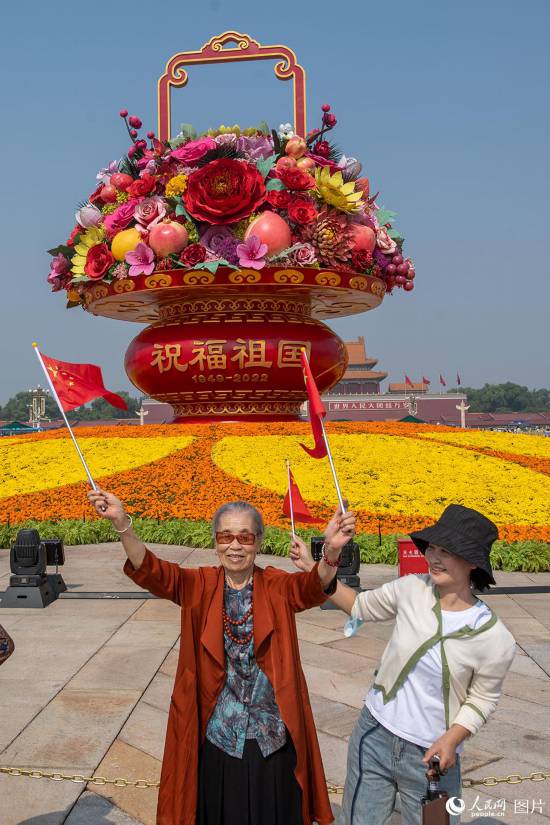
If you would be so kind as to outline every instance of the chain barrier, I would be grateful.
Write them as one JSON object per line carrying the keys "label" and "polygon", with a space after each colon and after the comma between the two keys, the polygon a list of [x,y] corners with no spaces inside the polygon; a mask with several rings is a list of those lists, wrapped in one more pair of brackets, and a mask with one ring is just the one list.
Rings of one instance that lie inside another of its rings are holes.
{"label": "chain barrier", "polygon": [[[160,781],[151,781],[143,779],[129,780],[120,777],[112,779],[99,776],[86,777],[79,774],[70,775],[57,772],[42,771],[37,769],[27,769],[11,767],[0,767],[0,774],[31,778],[43,778],[55,781],[70,781],[76,783],[82,783],[101,786],[110,785],[117,787],[132,787],[140,789],[159,788]],[[536,771],[524,776],[515,773],[504,777],[489,776],[482,779],[464,778],[462,784],[464,788],[482,785],[488,787],[494,786],[502,783],[513,784],[519,784],[525,781],[539,782],[550,779],[550,774],[542,771]],[[344,790],[343,786],[327,782],[327,789],[329,794],[341,795]]]}

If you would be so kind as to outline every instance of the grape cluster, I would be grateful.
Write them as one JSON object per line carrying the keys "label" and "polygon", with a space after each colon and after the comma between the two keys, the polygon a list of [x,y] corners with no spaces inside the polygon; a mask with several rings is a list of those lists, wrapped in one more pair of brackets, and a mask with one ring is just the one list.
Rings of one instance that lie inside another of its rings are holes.
{"label": "grape cluster", "polygon": [[411,291],[414,287],[415,270],[411,258],[404,259],[402,255],[398,253],[393,255],[384,270],[384,274],[391,286],[395,285],[402,288],[406,291]]}

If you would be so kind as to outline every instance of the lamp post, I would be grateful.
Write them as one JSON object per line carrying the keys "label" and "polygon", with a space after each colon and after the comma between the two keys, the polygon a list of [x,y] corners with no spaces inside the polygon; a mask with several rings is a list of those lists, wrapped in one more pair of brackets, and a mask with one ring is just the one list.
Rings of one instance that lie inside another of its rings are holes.
{"label": "lamp post", "polygon": [[31,403],[27,405],[29,409],[29,422],[32,427],[36,429],[40,429],[41,421],[47,420],[46,413],[46,398],[50,391],[44,389],[38,384],[35,390],[31,389],[28,391],[31,395]]}

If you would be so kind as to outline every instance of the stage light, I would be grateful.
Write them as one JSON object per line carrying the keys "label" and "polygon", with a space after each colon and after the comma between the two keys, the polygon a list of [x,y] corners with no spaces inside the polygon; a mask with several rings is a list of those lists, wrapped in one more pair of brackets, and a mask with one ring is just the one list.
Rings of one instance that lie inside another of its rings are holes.
{"label": "stage light", "polygon": [[[63,542],[58,539],[41,540],[39,533],[36,529],[23,529],[18,532],[10,551],[10,585],[1,597],[0,608],[24,607],[28,608],[45,607],[56,599],[60,593],[67,589],[62,577],[57,568],[65,562]],[[56,566],[56,572],[52,574],[47,573],[47,566]]]}

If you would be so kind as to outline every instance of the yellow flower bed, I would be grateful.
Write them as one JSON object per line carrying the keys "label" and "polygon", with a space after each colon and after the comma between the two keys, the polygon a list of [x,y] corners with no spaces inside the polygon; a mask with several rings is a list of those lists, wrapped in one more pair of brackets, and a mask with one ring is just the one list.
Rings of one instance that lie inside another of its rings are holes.
{"label": "yellow flower bed", "polygon": [[[84,471],[70,438],[62,439],[47,438],[41,441],[26,442],[22,439],[6,439],[0,441],[0,499],[13,495],[29,493],[50,489],[85,480]],[[157,460],[186,447],[194,440],[192,436],[161,438],[80,438],[80,445],[94,480],[116,473],[126,471]]]}
{"label": "yellow flower bed", "polygon": [[[433,518],[438,517],[446,504],[453,502],[477,508],[499,524],[516,524],[545,525],[549,523],[550,477],[500,459],[414,438],[373,434],[331,434],[330,440],[340,484],[352,507],[372,512],[407,515],[420,514]],[[290,459],[295,477],[306,500],[335,505],[336,496],[328,461],[312,461],[299,446],[300,437],[252,436],[247,438],[227,437],[218,442],[213,449],[213,460],[225,472],[253,485],[284,494],[286,487],[285,457]]]}
{"label": "yellow flower bed", "polygon": [[508,433],[489,432],[468,430],[440,433],[435,429],[432,433],[425,431],[418,435],[425,439],[435,438],[442,441],[459,446],[466,445],[482,449],[486,448],[496,451],[503,451],[519,455],[546,458],[550,459],[550,439],[542,436]]}

